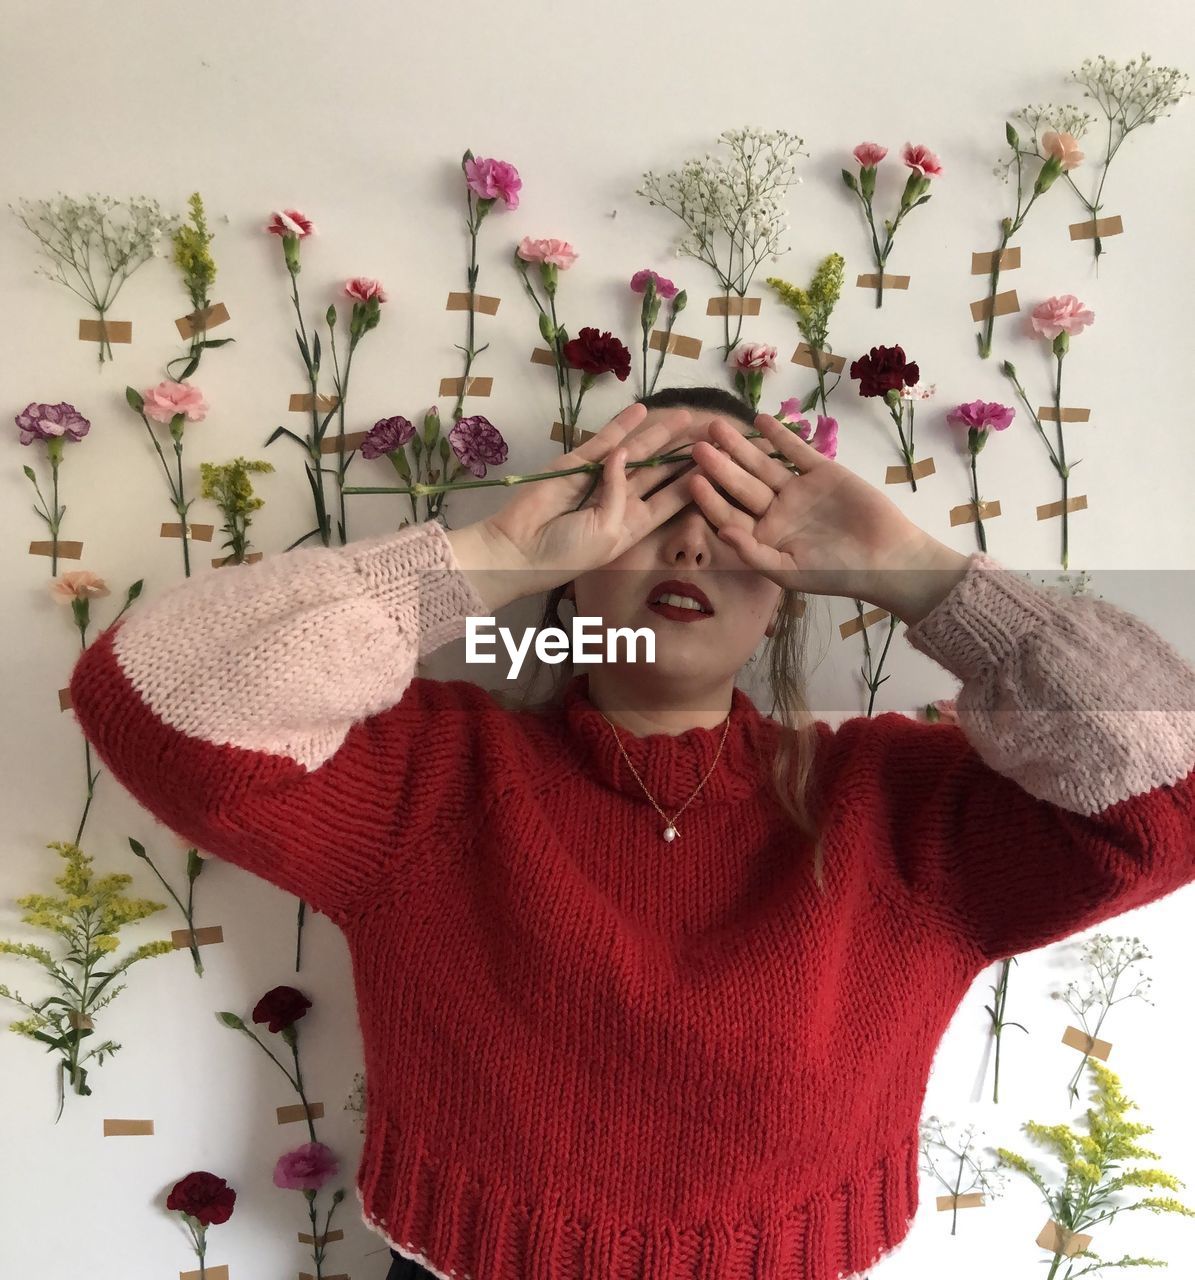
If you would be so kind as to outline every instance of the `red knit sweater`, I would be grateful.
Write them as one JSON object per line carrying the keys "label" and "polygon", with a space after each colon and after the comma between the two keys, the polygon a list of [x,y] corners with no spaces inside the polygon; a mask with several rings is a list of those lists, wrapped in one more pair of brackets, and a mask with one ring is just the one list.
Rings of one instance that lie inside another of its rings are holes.
{"label": "red knit sweater", "polygon": [[[828,1280],[866,1268],[905,1237],[918,1204],[918,1123],[934,1052],[962,996],[990,962],[1063,938],[1195,880],[1195,672],[1169,644],[1133,615],[1099,599],[1036,587],[978,551],[949,595],[906,636],[960,680],[959,725],[923,723],[896,712],[817,726],[817,792],[827,863],[824,895],[809,873],[809,848],[788,823],[767,779],[778,727],[736,689],[724,753],[670,843],[578,674],[557,714],[509,711],[474,682],[413,677],[416,659],[463,632],[466,615],[488,616],[435,523],[338,548],[300,550],[182,582],[105,631],[79,659],[70,685],[76,717],[110,771],[159,819],[202,849],[307,900],[342,928],[351,953],[365,1053],[367,1131],[356,1183],[366,1223],[440,1275],[487,1280]],[[621,739],[649,790],[669,813],[687,799],[714,758],[722,727]]]}

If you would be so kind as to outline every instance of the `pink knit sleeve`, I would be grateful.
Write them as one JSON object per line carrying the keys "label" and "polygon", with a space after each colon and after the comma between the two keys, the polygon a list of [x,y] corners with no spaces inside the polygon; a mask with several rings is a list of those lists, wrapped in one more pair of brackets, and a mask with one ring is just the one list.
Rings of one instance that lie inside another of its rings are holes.
{"label": "pink knit sleeve", "polygon": [[450,821],[452,784],[469,766],[479,721],[496,703],[484,689],[467,681],[431,681],[414,676],[416,660],[464,632],[466,617],[491,613],[458,566],[443,527],[432,521],[339,548],[308,548],[267,557],[256,565],[222,568],[175,585],[110,627],[79,657],[71,678],[72,705],[79,724],[112,774],[158,819],[201,849],[266,879],[340,921],[377,891],[438,814]]}
{"label": "pink knit sleeve", "polygon": [[907,640],[963,681],[955,701],[959,724],[919,722],[896,712],[852,721],[845,738],[853,768],[863,768],[882,796],[875,842],[887,884],[911,898],[911,909],[955,931],[989,960],[1045,945],[1168,894],[1195,879],[1195,672],[1174,647],[1136,616],[1102,599],[1036,586],[984,553],[974,552],[964,575],[935,609],[908,630]]}

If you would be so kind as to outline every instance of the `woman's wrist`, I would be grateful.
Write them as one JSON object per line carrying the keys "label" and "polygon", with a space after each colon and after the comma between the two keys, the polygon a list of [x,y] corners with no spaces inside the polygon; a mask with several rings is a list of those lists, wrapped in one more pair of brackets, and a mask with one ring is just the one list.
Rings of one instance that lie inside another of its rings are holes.
{"label": "woman's wrist", "polygon": [[965,575],[971,558],[969,554],[958,552],[919,529],[907,541],[889,552],[882,567],[875,571],[873,584],[865,599],[893,614],[908,626],[913,626],[932,611]]}
{"label": "woman's wrist", "polygon": [[445,530],[454,558],[476,592],[493,612],[535,590],[525,567],[520,568],[515,550],[483,520],[457,529]]}

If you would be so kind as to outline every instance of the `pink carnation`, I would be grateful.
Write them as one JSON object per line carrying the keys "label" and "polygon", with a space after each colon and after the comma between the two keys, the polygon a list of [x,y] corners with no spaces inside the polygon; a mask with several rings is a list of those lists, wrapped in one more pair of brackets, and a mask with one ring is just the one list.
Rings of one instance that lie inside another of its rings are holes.
{"label": "pink carnation", "polygon": [[1042,134],[1042,148],[1047,157],[1058,159],[1064,171],[1068,171],[1078,166],[1084,158],[1084,153],[1080,150],[1077,139],[1069,133],[1060,133],[1052,130]]}
{"label": "pink carnation", "polygon": [[776,371],[777,349],[773,346],[760,343],[742,344],[736,349],[731,367],[743,372],[758,371]]}
{"label": "pink carnation", "polygon": [[279,212],[275,212],[264,229],[268,232],[280,236],[295,236],[301,239],[313,234],[315,230],[313,222],[299,211],[295,209],[290,209]]}
{"label": "pink carnation", "polygon": [[950,424],[980,431],[993,430],[1004,430],[1010,425],[1015,415],[1015,409],[999,403],[977,400],[959,405],[947,414],[947,420]]}
{"label": "pink carnation", "polygon": [[156,421],[169,424],[177,414],[184,414],[187,421],[203,421],[209,408],[198,388],[186,383],[167,380],[143,392],[143,410],[146,416]]}
{"label": "pink carnation", "polygon": [[93,572],[85,570],[64,571],[50,583],[50,589],[55,598],[62,602],[69,603],[76,599],[84,599],[101,598],[109,595],[110,591],[104,580]]}
{"label": "pink carnation", "polygon": [[1075,336],[1094,321],[1095,315],[1073,295],[1051,296],[1033,309],[1030,318],[1031,327],[1034,332],[1050,341],[1054,339],[1064,331],[1070,336]]}
{"label": "pink carnation", "polygon": [[518,192],[523,184],[515,167],[507,162],[492,159],[472,158],[465,162],[465,174],[468,187],[481,199],[502,199],[507,209],[516,209],[519,204]]}
{"label": "pink carnation", "polygon": [[556,266],[561,269],[568,269],[579,256],[569,243],[558,239],[535,239],[524,237],[518,247],[518,256],[525,261]]}
{"label": "pink carnation", "polygon": [[888,152],[887,148],[879,144],[871,142],[864,142],[854,148],[853,155],[862,167],[875,167],[884,159]]}
{"label": "pink carnation", "polygon": [[633,275],[630,282],[630,289],[636,293],[644,293],[649,282],[654,280],[657,297],[667,301],[674,297],[678,291],[677,287],[671,280],[658,275],[655,271],[648,269],[643,269]]}
{"label": "pink carnation", "polygon": [[281,1156],[276,1163],[273,1175],[274,1185],[284,1189],[318,1190],[339,1171],[339,1162],[332,1150],[324,1144],[317,1141],[307,1143]]}
{"label": "pink carnation", "polygon": [[356,277],[349,280],[344,287],[344,291],[347,296],[362,302],[367,302],[376,297],[379,303],[387,301],[387,296],[380,282],[375,279],[364,277]]}
{"label": "pink carnation", "polygon": [[941,175],[943,171],[940,160],[932,151],[921,145],[914,146],[906,142],[902,152],[902,159],[905,164],[923,177],[935,178]]}
{"label": "pink carnation", "polygon": [[817,425],[813,430],[807,418],[802,415],[800,400],[794,397],[782,402],[778,411],[777,418],[790,424],[803,439],[824,456],[831,459],[836,459],[838,423],[835,418],[818,414]]}

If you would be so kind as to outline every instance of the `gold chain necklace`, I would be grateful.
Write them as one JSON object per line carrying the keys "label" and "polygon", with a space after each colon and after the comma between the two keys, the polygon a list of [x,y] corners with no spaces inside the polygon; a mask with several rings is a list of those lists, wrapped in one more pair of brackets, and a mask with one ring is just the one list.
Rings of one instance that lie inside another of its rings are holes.
{"label": "gold chain necklace", "polygon": [[667,824],[662,834],[665,841],[672,842],[680,834],[675,824],[675,820],[694,799],[713,771],[721,754],[730,726],[731,714],[728,714],[719,747],[714,760],[694,792],[672,819],[667,816],[650,794],[626,752],[623,746],[616,727],[599,708],[599,713],[611,727],[623,757],[649,800]]}

